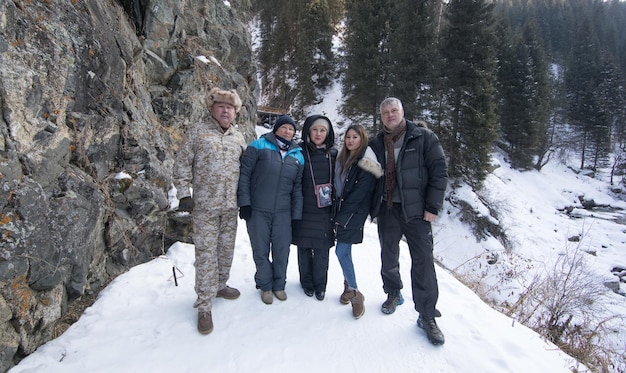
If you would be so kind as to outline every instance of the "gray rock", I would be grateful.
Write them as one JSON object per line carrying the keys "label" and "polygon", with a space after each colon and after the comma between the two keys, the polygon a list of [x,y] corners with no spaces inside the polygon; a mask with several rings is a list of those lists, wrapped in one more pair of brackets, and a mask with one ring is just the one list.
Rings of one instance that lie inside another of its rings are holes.
{"label": "gray rock", "polygon": [[[117,275],[162,253],[175,241],[192,242],[190,217],[181,217],[169,210],[167,193],[170,188],[174,155],[188,125],[209,115],[205,103],[205,94],[214,86],[238,90],[244,105],[237,122],[250,141],[254,136],[256,105],[252,94],[257,88],[246,15],[247,0],[235,1],[232,8],[221,2],[159,0],[135,2],[141,7],[128,7],[136,17],[135,9],[143,10],[140,19],[132,20],[118,2],[49,0],[45,2],[0,1],[0,201],[0,371],[4,371],[54,336],[55,325],[71,303],[96,292]],[[139,37],[135,25],[142,25]],[[130,177],[115,177],[123,172]]]}
{"label": "gray rock", "polygon": [[13,356],[17,353],[19,345],[19,336],[14,329],[9,323],[12,317],[12,312],[9,306],[3,297],[0,295],[0,372],[6,372],[12,365]]}

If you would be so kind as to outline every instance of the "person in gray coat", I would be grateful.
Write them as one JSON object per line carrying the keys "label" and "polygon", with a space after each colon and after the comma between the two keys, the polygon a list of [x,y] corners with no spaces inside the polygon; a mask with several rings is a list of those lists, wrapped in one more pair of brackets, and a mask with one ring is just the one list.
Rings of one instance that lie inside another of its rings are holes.
{"label": "person in gray coat", "polygon": [[274,296],[282,301],[288,299],[285,290],[287,265],[292,237],[292,220],[301,220],[303,199],[302,192],[303,155],[300,147],[292,141],[296,130],[295,121],[289,116],[283,115],[276,120],[273,131],[262,136],[248,145],[241,162],[238,190],[238,204],[240,208],[240,217],[246,221],[256,269],[255,278],[256,288],[260,289],[262,302],[272,305]]}

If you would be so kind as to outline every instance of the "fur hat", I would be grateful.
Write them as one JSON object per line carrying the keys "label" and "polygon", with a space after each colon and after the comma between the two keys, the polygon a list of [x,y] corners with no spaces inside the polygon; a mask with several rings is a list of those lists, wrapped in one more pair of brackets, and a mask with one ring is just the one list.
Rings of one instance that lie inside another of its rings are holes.
{"label": "fur hat", "polygon": [[237,90],[231,89],[230,91],[224,90],[214,87],[209,91],[207,98],[207,105],[209,108],[212,107],[215,102],[220,102],[229,104],[235,107],[235,111],[238,113],[241,109],[242,105],[242,101],[236,91]]}
{"label": "fur hat", "polygon": [[295,132],[296,128],[296,124],[294,120],[291,116],[287,115],[280,115],[275,122],[273,129],[273,132],[276,133],[276,132],[281,126],[285,124],[289,124],[293,126]]}

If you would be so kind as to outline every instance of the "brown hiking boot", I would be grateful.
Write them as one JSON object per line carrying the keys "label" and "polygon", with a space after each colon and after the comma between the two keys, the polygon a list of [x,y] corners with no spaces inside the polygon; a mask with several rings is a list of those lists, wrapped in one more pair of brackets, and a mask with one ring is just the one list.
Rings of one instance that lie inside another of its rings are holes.
{"label": "brown hiking boot", "polygon": [[216,296],[219,297],[229,300],[232,300],[237,299],[240,295],[240,291],[235,288],[229,287],[227,284],[225,287],[217,292]]}
{"label": "brown hiking boot", "polygon": [[355,319],[359,319],[363,315],[365,311],[364,304],[364,297],[362,293],[361,293],[357,290],[353,290],[354,294],[350,301],[352,304],[352,312]]}
{"label": "brown hiking boot", "polygon": [[199,312],[198,315],[198,322],[197,327],[199,332],[204,335],[211,333],[213,330],[213,324],[211,312]]}
{"label": "brown hiking boot", "polygon": [[269,291],[262,291],[261,294],[261,298],[264,303],[269,305],[273,303],[273,294],[271,290],[267,290]]}
{"label": "brown hiking boot", "polygon": [[350,303],[350,298],[354,296],[354,292],[353,291],[349,291],[349,286],[347,282],[348,281],[344,281],[344,292],[341,294],[340,299],[340,303],[344,305],[346,305]]}

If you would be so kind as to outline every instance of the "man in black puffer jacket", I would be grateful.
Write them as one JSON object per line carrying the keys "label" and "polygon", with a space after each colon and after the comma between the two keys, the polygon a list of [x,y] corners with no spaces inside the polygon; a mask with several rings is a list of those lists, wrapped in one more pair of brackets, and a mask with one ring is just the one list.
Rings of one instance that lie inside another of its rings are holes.
{"label": "man in black puffer jacket", "polygon": [[400,291],[403,286],[399,270],[399,242],[402,236],[406,237],[412,261],[411,272],[412,291],[415,308],[419,313],[418,326],[424,329],[430,342],[435,345],[444,344],[444,336],[434,319],[442,315],[436,308],[439,293],[433,258],[433,243],[431,223],[435,220],[442,205],[447,182],[447,167],[443,150],[437,137],[433,132],[405,119],[401,101],[392,97],[384,100],[380,105],[381,119],[385,128],[369,143],[385,171],[385,176],[379,180],[370,215],[377,220],[382,262],[381,273],[384,291],[389,295],[381,309],[384,314],[391,314],[404,300]]}

